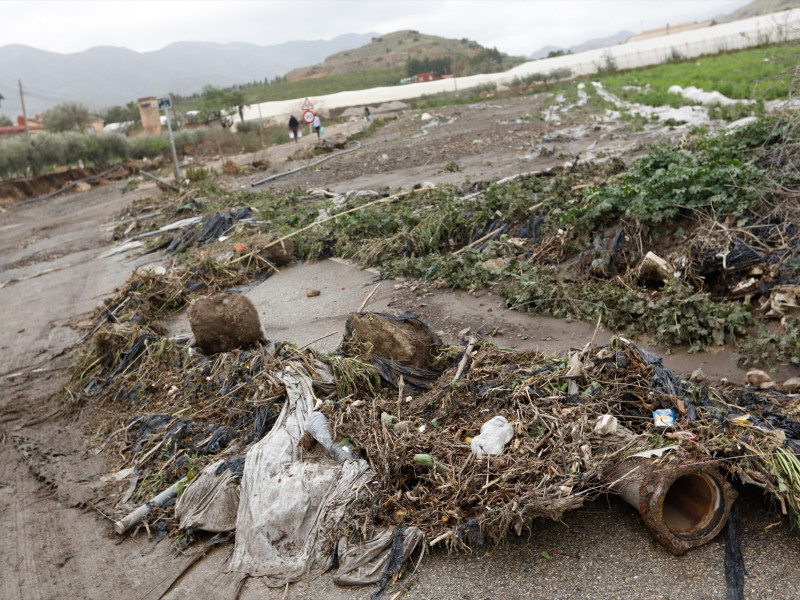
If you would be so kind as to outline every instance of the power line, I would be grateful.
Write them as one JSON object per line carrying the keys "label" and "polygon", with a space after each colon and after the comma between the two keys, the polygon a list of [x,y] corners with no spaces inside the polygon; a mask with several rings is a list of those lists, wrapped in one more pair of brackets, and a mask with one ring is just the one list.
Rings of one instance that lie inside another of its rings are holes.
{"label": "power line", "polygon": [[[77,98],[69,98],[62,96],[57,96],[41,91],[36,88],[30,88],[26,83],[25,90],[25,95],[41,100],[57,102],[70,101],[75,101]],[[4,89],[11,92],[15,92],[18,84],[12,84],[0,78],[0,89]]]}

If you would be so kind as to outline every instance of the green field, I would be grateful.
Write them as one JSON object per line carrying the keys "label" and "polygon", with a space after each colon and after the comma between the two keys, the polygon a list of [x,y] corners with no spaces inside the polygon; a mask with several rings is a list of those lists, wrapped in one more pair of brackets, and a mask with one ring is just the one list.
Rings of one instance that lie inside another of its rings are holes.
{"label": "green field", "polygon": [[[683,98],[667,91],[671,85],[692,86],[708,91],[715,90],[733,99],[773,100],[787,97],[792,78],[779,75],[789,69],[795,69],[800,49],[797,45],[773,45],[687,60],[675,60],[665,64],[628,71],[592,76],[591,80],[598,80],[624,100],[655,106],[668,104],[675,106],[688,103]],[[637,87],[642,89],[624,89],[627,87]]]}

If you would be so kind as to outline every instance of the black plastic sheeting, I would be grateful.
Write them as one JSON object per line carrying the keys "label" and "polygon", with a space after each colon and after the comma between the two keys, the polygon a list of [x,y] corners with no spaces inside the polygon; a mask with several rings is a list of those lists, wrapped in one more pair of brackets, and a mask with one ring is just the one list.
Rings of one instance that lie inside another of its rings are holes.
{"label": "black plastic sheeting", "polygon": [[398,528],[392,541],[390,555],[380,581],[378,590],[370,596],[370,600],[380,600],[389,581],[393,576],[401,571],[403,565],[404,553],[404,549],[402,533],[402,529]]}
{"label": "black plastic sheeting", "polygon": [[739,541],[736,530],[738,521],[738,504],[734,503],[730,512],[727,525],[727,535],[725,545],[724,567],[725,575],[727,600],[744,600],[744,582],[745,570],[744,563]]}
{"label": "black plastic sheeting", "polygon": [[202,246],[215,240],[226,233],[233,227],[234,217],[217,212],[212,215],[207,216],[202,222],[202,227],[199,235],[197,239],[197,245]]}
{"label": "black plastic sheeting", "polygon": [[163,242],[146,253],[150,253],[159,250],[164,250],[169,253],[178,253],[193,245],[202,246],[212,242],[230,231],[236,221],[253,217],[253,211],[247,207],[232,209],[229,215],[218,212],[207,216],[202,220],[199,234],[195,225],[186,226],[178,235]]}
{"label": "black plastic sheeting", "polygon": [[500,237],[508,232],[511,226],[509,222],[500,219],[496,219],[487,224],[482,228],[476,228],[469,240],[468,244],[471,244],[493,231],[496,231],[491,237],[473,247],[477,251],[483,250],[491,241],[499,239]]}
{"label": "black plastic sheeting", "polygon": [[412,366],[402,362],[392,360],[388,358],[380,356],[370,356],[370,363],[376,368],[381,378],[386,382],[396,387],[400,376],[402,375],[405,386],[416,389],[426,390],[430,389],[432,383],[436,381],[440,375],[440,373]]}
{"label": "black plastic sheeting", "polygon": [[132,344],[130,349],[123,355],[119,365],[106,377],[102,384],[104,386],[111,382],[118,374],[124,372],[139,356],[146,348],[148,342],[156,339],[155,335],[148,333],[143,333],[136,338]]}
{"label": "black plastic sheeting", "polygon": [[458,539],[467,545],[472,548],[477,548],[485,545],[485,535],[481,528],[477,519],[472,519],[458,526],[456,532]]}
{"label": "black plastic sheeting", "polygon": [[231,210],[231,216],[235,221],[246,219],[252,217],[254,213],[249,207],[245,207],[243,208],[235,208]]}
{"label": "black plastic sheeting", "polygon": [[164,442],[174,454],[180,448],[185,448],[193,452],[212,455],[217,454],[226,448],[238,435],[236,429],[230,426],[209,424],[202,424],[188,418],[184,418],[173,423],[174,419],[171,415],[158,414],[145,416],[139,415],[133,418],[133,423],[139,422],[139,426],[133,450],[134,454],[140,451],[151,437],[167,430],[163,435]]}
{"label": "black plastic sheeting", "polygon": [[229,470],[232,474],[241,479],[243,473],[246,455],[242,454],[241,455],[237,455],[226,458],[224,462],[216,469],[215,474],[218,475],[222,474],[224,471]]}
{"label": "black plastic sheeting", "polygon": [[754,249],[742,240],[736,239],[731,246],[727,248],[724,253],[719,250],[713,250],[705,254],[700,270],[701,274],[705,274],[717,272],[721,270],[728,271],[739,271],[748,268],[753,265],[765,262],[766,257]]}
{"label": "black plastic sheeting", "polygon": [[270,408],[270,404],[266,404],[258,407],[251,429],[244,441],[245,444],[260,440],[268,430],[269,419],[271,414]]}
{"label": "black plastic sheeting", "polygon": [[651,384],[654,389],[669,396],[680,397],[684,402],[687,413],[687,417],[691,422],[697,419],[696,409],[690,400],[686,392],[686,384],[672,373],[668,368],[664,367],[662,358],[656,354],[647,351],[635,345],[636,349],[648,365],[651,366],[654,372],[651,378]]}
{"label": "black plastic sheeting", "polygon": [[204,443],[194,447],[206,454],[216,454],[222,451],[232,441],[237,438],[237,433],[234,428],[227,426],[215,426],[211,425],[212,431],[211,438]]}

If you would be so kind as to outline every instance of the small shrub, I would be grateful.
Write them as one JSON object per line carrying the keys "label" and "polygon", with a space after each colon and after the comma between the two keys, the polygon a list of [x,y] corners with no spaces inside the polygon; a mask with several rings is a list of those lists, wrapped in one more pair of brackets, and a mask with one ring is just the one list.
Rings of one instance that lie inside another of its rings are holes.
{"label": "small shrub", "polygon": [[618,69],[617,64],[613,56],[610,51],[606,50],[603,55],[603,63],[599,66],[597,72],[599,74],[608,74],[616,72]]}

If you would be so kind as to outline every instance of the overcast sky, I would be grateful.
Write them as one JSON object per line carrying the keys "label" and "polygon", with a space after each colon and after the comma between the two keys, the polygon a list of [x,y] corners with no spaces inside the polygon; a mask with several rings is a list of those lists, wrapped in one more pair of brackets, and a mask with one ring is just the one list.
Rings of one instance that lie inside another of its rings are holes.
{"label": "overcast sky", "polygon": [[21,44],[59,53],[71,53],[102,45],[123,47],[140,52],[158,50],[175,41],[236,42],[270,45],[288,41],[329,39],[345,33],[388,33],[403,29],[414,29],[423,33],[452,38],[466,38],[513,55],[529,55],[545,45],[568,47],[594,38],[612,35],[622,30],[634,32],[690,21],[712,18],[748,4],[749,0],[379,0],[202,0],[70,1],[2,0],[0,4],[0,45]]}

